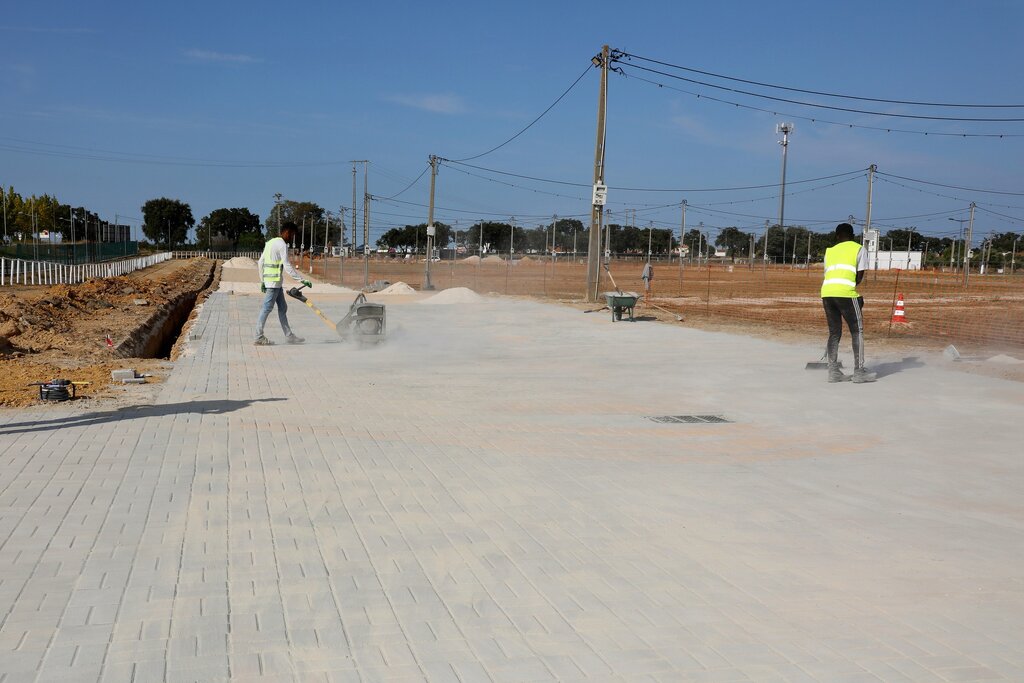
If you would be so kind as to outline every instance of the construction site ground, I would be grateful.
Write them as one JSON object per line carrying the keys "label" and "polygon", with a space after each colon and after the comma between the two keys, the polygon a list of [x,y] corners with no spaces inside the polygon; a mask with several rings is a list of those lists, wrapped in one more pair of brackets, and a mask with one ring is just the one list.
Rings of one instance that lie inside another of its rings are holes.
{"label": "construction site ground", "polygon": [[[387,341],[364,347],[345,342],[309,309],[292,300],[288,316],[305,345],[286,345],[274,315],[266,328],[275,346],[251,345],[261,294],[231,285],[206,299],[171,370],[152,397],[111,404],[75,402],[0,410],[0,679],[16,681],[821,681],[1024,681],[1024,518],[1020,382],[963,372],[937,348],[910,350],[868,341],[877,383],[831,384],[804,364],[821,356],[821,336],[780,340],[701,329],[670,319],[613,322],[607,310],[459,290],[369,296],[387,307]],[[308,296],[331,320],[341,320],[354,294],[322,287],[319,279]],[[256,277],[233,270],[231,283]]]}
{"label": "construction site ground", "polygon": [[77,387],[77,393],[88,403],[95,399],[117,399],[127,394],[128,399],[148,392],[135,386],[130,390],[111,382],[111,370],[130,368],[147,375],[147,384],[159,383],[170,370],[170,351],[162,358],[139,358],[124,354],[119,347],[130,337],[160,332],[146,329],[162,310],[183,295],[203,289],[214,279],[215,263],[205,260],[171,260],[122,277],[93,279],[74,285],[22,286],[0,289],[0,406],[25,406],[39,401],[38,389],[29,384],[59,378],[86,383]]}

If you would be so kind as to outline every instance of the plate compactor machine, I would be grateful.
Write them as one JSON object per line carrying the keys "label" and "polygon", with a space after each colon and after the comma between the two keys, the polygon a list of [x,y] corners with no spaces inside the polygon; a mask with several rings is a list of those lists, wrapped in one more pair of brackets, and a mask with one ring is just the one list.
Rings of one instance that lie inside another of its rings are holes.
{"label": "plate compactor machine", "polygon": [[360,345],[375,344],[382,342],[386,335],[386,313],[384,304],[371,303],[366,300],[365,294],[360,293],[350,306],[348,313],[338,323],[334,323],[301,292],[305,285],[298,287],[293,287],[286,292],[289,296],[304,303],[343,339],[352,339]]}

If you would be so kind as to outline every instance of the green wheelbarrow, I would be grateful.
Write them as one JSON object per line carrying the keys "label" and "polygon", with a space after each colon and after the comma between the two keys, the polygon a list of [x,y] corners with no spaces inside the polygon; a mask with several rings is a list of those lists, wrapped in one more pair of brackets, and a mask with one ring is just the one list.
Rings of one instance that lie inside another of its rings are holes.
{"label": "green wheelbarrow", "polygon": [[640,295],[634,292],[605,292],[605,296],[608,308],[612,311],[612,321],[621,321],[624,314],[628,315],[628,321],[634,321],[633,311],[636,304],[640,297]]}

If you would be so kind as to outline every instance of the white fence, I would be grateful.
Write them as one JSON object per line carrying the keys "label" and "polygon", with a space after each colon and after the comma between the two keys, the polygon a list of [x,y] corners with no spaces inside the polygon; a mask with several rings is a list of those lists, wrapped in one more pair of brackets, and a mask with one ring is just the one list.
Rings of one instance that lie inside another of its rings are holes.
{"label": "white fence", "polygon": [[17,259],[0,258],[0,286],[13,285],[35,285],[72,284],[82,282],[90,278],[119,276],[163,262],[171,258],[171,253],[164,252],[148,256],[125,259],[107,263],[97,263],[70,265],[41,261],[33,261]]}
{"label": "white fence", "polygon": [[222,260],[229,260],[235,257],[248,257],[257,260],[262,256],[262,251],[173,251],[173,258],[179,259],[202,258],[208,258]]}

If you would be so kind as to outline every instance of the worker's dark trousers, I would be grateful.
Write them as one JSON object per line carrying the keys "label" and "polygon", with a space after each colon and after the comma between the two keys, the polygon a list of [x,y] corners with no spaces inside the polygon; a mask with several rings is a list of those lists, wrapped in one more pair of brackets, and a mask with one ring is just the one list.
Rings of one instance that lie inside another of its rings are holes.
{"label": "worker's dark trousers", "polygon": [[827,357],[830,364],[835,365],[838,361],[838,349],[842,334],[842,325],[844,318],[851,333],[855,369],[864,368],[863,331],[863,319],[862,315],[863,297],[852,298],[844,297],[823,297],[822,301],[825,312],[829,333],[827,345]]}

